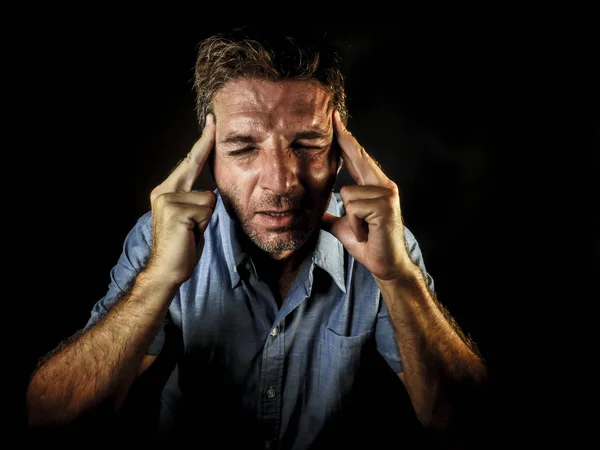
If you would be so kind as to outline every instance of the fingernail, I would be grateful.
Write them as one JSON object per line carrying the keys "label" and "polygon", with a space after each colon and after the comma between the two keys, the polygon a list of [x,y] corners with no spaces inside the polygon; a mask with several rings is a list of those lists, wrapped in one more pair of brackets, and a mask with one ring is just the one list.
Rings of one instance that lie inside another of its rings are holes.
{"label": "fingernail", "polygon": [[341,117],[339,112],[340,111],[336,109],[334,113],[336,120],[340,122],[341,124]]}
{"label": "fingernail", "polygon": [[210,125],[214,124],[214,117],[212,113],[208,113],[206,117],[206,125]]}

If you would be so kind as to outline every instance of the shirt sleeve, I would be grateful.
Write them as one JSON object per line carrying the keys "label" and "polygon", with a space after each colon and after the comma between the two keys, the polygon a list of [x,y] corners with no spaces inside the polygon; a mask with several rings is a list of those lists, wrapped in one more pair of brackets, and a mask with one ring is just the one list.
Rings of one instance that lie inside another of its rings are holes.
{"label": "shirt sleeve", "polygon": [[[376,340],[378,351],[383,357],[394,372],[398,373],[403,370],[402,360],[391,320],[388,313],[384,300],[380,297],[380,309],[377,316],[376,335]],[[419,245],[414,235],[405,227],[404,232],[406,248],[412,261],[421,269],[425,280],[430,291],[434,293],[434,281],[430,274],[427,272]]]}
{"label": "shirt sleeve", "polygon": [[[110,271],[110,281],[107,293],[93,306],[90,317],[84,328],[86,330],[90,328],[106,315],[115,304],[128,290],[132,285],[136,277],[146,264],[150,255],[151,243],[151,211],[141,216],[125,238],[122,252],[116,265]],[[169,321],[168,313],[160,329],[150,344],[147,353],[153,355],[158,355],[162,349],[165,337],[165,326]]]}

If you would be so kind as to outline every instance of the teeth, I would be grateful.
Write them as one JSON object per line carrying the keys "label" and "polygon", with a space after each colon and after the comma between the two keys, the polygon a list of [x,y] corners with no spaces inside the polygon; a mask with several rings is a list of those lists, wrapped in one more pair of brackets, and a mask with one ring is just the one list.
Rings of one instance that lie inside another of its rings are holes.
{"label": "teeth", "polygon": [[281,217],[289,215],[291,215],[291,212],[287,212],[283,213],[268,213],[268,215],[275,217]]}

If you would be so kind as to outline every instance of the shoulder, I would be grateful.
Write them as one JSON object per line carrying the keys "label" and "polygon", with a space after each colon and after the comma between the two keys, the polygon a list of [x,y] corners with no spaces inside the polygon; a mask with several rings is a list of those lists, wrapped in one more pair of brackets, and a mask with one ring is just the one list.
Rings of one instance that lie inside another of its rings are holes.
{"label": "shoulder", "polygon": [[419,246],[417,239],[411,230],[405,225],[403,227],[404,238],[406,246],[410,249],[416,247],[418,250]]}
{"label": "shoulder", "polygon": [[144,240],[148,244],[150,244],[152,235],[152,211],[150,210],[140,216],[134,225],[129,234],[128,238],[130,239],[136,236],[138,236]]}
{"label": "shoulder", "polygon": [[140,216],[131,227],[125,238],[124,247],[129,248],[139,246],[149,247],[151,243],[152,231],[152,214],[150,210]]}
{"label": "shoulder", "polygon": [[152,219],[152,211],[150,210],[139,217],[135,226],[135,227],[139,227],[140,229],[145,230],[151,229]]}

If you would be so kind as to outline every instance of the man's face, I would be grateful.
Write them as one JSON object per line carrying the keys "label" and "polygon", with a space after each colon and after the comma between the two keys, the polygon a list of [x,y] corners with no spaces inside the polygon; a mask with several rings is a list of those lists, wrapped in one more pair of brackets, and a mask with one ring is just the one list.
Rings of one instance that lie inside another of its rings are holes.
{"label": "man's face", "polygon": [[276,83],[260,80],[239,79],[227,83],[212,99],[217,126],[214,159],[214,174],[216,183],[229,211],[235,215],[243,230],[258,247],[277,258],[287,256],[302,245],[319,226],[321,218],[329,202],[337,173],[339,156],[332,144],[333,135],[332,112],[330,108],[331,95],[316,82],[302,81],[287,81]]}

